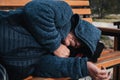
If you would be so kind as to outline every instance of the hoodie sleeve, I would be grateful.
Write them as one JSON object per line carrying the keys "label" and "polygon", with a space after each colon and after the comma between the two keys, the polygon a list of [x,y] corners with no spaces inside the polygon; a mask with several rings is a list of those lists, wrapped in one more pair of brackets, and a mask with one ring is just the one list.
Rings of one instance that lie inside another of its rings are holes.
{"label": "hoodie sleeve", "polygon": [[50,6],[43,3],[44,4],[40,4],[40,3],[36,1],[33,1],[29,3],[25,6],[24,10],[25,14],[25,20],[28,20],[25,22],[29,22],[26,24],[28,24],[27,28],[32,35],[40,45],[44,46],[44,47],[47,51],[52,52],[57,49],[60,45],[61,41],[61,37],[60,34],[56,28],[55,22],[54,19],[55,15],[53,10]]}
{"label": "hoodie sleeve", "polygon": [[82,78],[88,76],[87,62],[87,58],[73,57],[65,58],[61,58],[56,56],[50,55],[47,55],[43,56],[39,58],[40,60],[38,64],[36,64],[36,70],[34,74],[35,76],[48,77],[52,77],[56,78],[54,77],[58,78],[65,77],[69,77],[73,80],[78,80],[76,79]]}

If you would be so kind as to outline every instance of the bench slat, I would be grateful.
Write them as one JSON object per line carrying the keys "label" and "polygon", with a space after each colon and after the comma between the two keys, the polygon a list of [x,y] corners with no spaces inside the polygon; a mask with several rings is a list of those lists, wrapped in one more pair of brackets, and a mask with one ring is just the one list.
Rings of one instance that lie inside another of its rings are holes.
{"label": "bench slat", "polygon": [[101,54],[102,55],[108,54],[114,52],[114,49],[104,49]]}
{"label": "bench slat", "polygon": [[101,57],[97,60],[100,61],[111,58],[118,56],[120,56],[120,52],[118,51],[113,52],[115,53],[109,53],[99,56]]}
{"label": "bench slat", "polygon": [[91,14],[91,10],[86,8],[82,9],[81,8],[75,9],[74,8],[72,9],[74,13],[80,14],[83,15],[87,14]]}
{"label": "bench slat", "polygon": [[[112,58],[101,60],[103,61],[99,61],[95,64],[100,68],[101,68],[101,66],[107,67],[105,68],[111,67],[115,65],[120,64],[120,56],[117,56]],[[114,53],[113,52],[113,54],[114,54]]]}
{"label": "bench slat", "polygon": [[6,6],[10,7],[11,6],[23,6],[27,3],[31,1],[32,0],[0,0],[0,6]]}
{"label": "bench slat", "polygon": [[[32,0],[0,0],[0,6],[23,6],[28,2]],[[77,0],[73,1],[69,0],[65,0],[66,2],[72,6],[89,6],[89,1],[87,0]]]}
{"label": "bench slat", "polygon": [[82,19],[87,21],[91,23],[92,22],[92,18],[90,17],[88,18],[82,18]]}
{"label": "bench slat", "polygon": [[115,37],[120,36],[120,29],[114,29],[110,28],[98,27],[102,32],[103,35],[115,36],[113,37],[117,36]]}
{"label": "bench slat", "polygon": [[89,1],[71,1],[65,0],[65,3],[66,1],[69,5],[74,6],[89,6]]}
{"label": "bench slat", "polygon": [[[88,21],[88,22],[92,22],[92,18],[90,17],[91,13],[91,10],[89,6],[90,4],[89,5],[89,0],[65,0],[65,2],[66,2],[71,6],[74,13],[75,15],[75,13],[81,15],[79,16],[83,16],[82,19]],[[85,16],[85,17],[84,18],[84,16]],[[86,16],[87,16],[87,17],[86,18]]]}

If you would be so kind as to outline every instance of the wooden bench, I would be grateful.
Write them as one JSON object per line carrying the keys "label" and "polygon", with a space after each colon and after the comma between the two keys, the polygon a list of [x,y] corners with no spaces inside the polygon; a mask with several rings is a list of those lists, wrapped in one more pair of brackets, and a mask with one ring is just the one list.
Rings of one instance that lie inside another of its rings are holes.
{"label": "wooden bench", "polygon": [[[120,72],[120,66],[119,68],[120,62],[120,51],[117,50],[120,50],[120,43],[118,46],[119,40],[118,42],[118,38],[120,35],[120,30],[118,29],[102,28],[100,27],[102,26],[98,26],[98,28],[102,30],[102,34],[105,35],[112,36],[116,37],[116,39],[114,43],[115,45],[114,44],[114,49],[110,50],[103,50],[102,54],[101,54],[100,58],[99,58],[97,63],[95,63],[98,67],[105,66],[107,68],[113,67],[114,69],[114,80],[120,80],[120,76],[119,78]],[[63,0],[65,1],[71,6],[74,13],[80,14],[80,17],[85,20],[89,22],[92,22],[91,12],[89,0]],[[27,2],[32,1],[30,0],[0,0],[0,10],[8,10],[13,9],[24,6]],[[24,80],[68,80],[68,78],[58,78],[60,79],[56,78],[58,79],[54,78],[40,78],[38,79],[32,78],[32,76],[29,77]]]}

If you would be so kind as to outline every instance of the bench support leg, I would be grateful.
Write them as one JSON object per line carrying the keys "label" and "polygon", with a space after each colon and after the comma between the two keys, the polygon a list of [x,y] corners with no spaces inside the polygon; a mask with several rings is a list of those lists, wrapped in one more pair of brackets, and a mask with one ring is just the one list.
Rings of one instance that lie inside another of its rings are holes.
{"label": "bench support leg", "polygon": [[120,80],[120,65],[116,65],[118,66],[114,66],[113,69],[113,80]]}
{"label": "bench support leg", "polygon": [[114,46],[114,50],[120,50],[120,37],[115,37]]}

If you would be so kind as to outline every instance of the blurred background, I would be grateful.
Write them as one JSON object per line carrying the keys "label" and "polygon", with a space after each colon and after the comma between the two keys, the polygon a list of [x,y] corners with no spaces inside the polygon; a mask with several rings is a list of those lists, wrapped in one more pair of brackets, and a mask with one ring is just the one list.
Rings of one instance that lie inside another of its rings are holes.
{"label": "blurred background", "polygon": [[[116,28],[118,27],[116,26],[115,25],[114,27],[113,22],[120,21],[120,1],[119,3],[120,0],[90,0],[90,6],[92,11],[93,23],[94,25],[103,27]],[[101,41],[103,41],[105,45],[106,48],[113,48],[114,44],[114,38],[110,36],[102,36],[101,39]]]}

